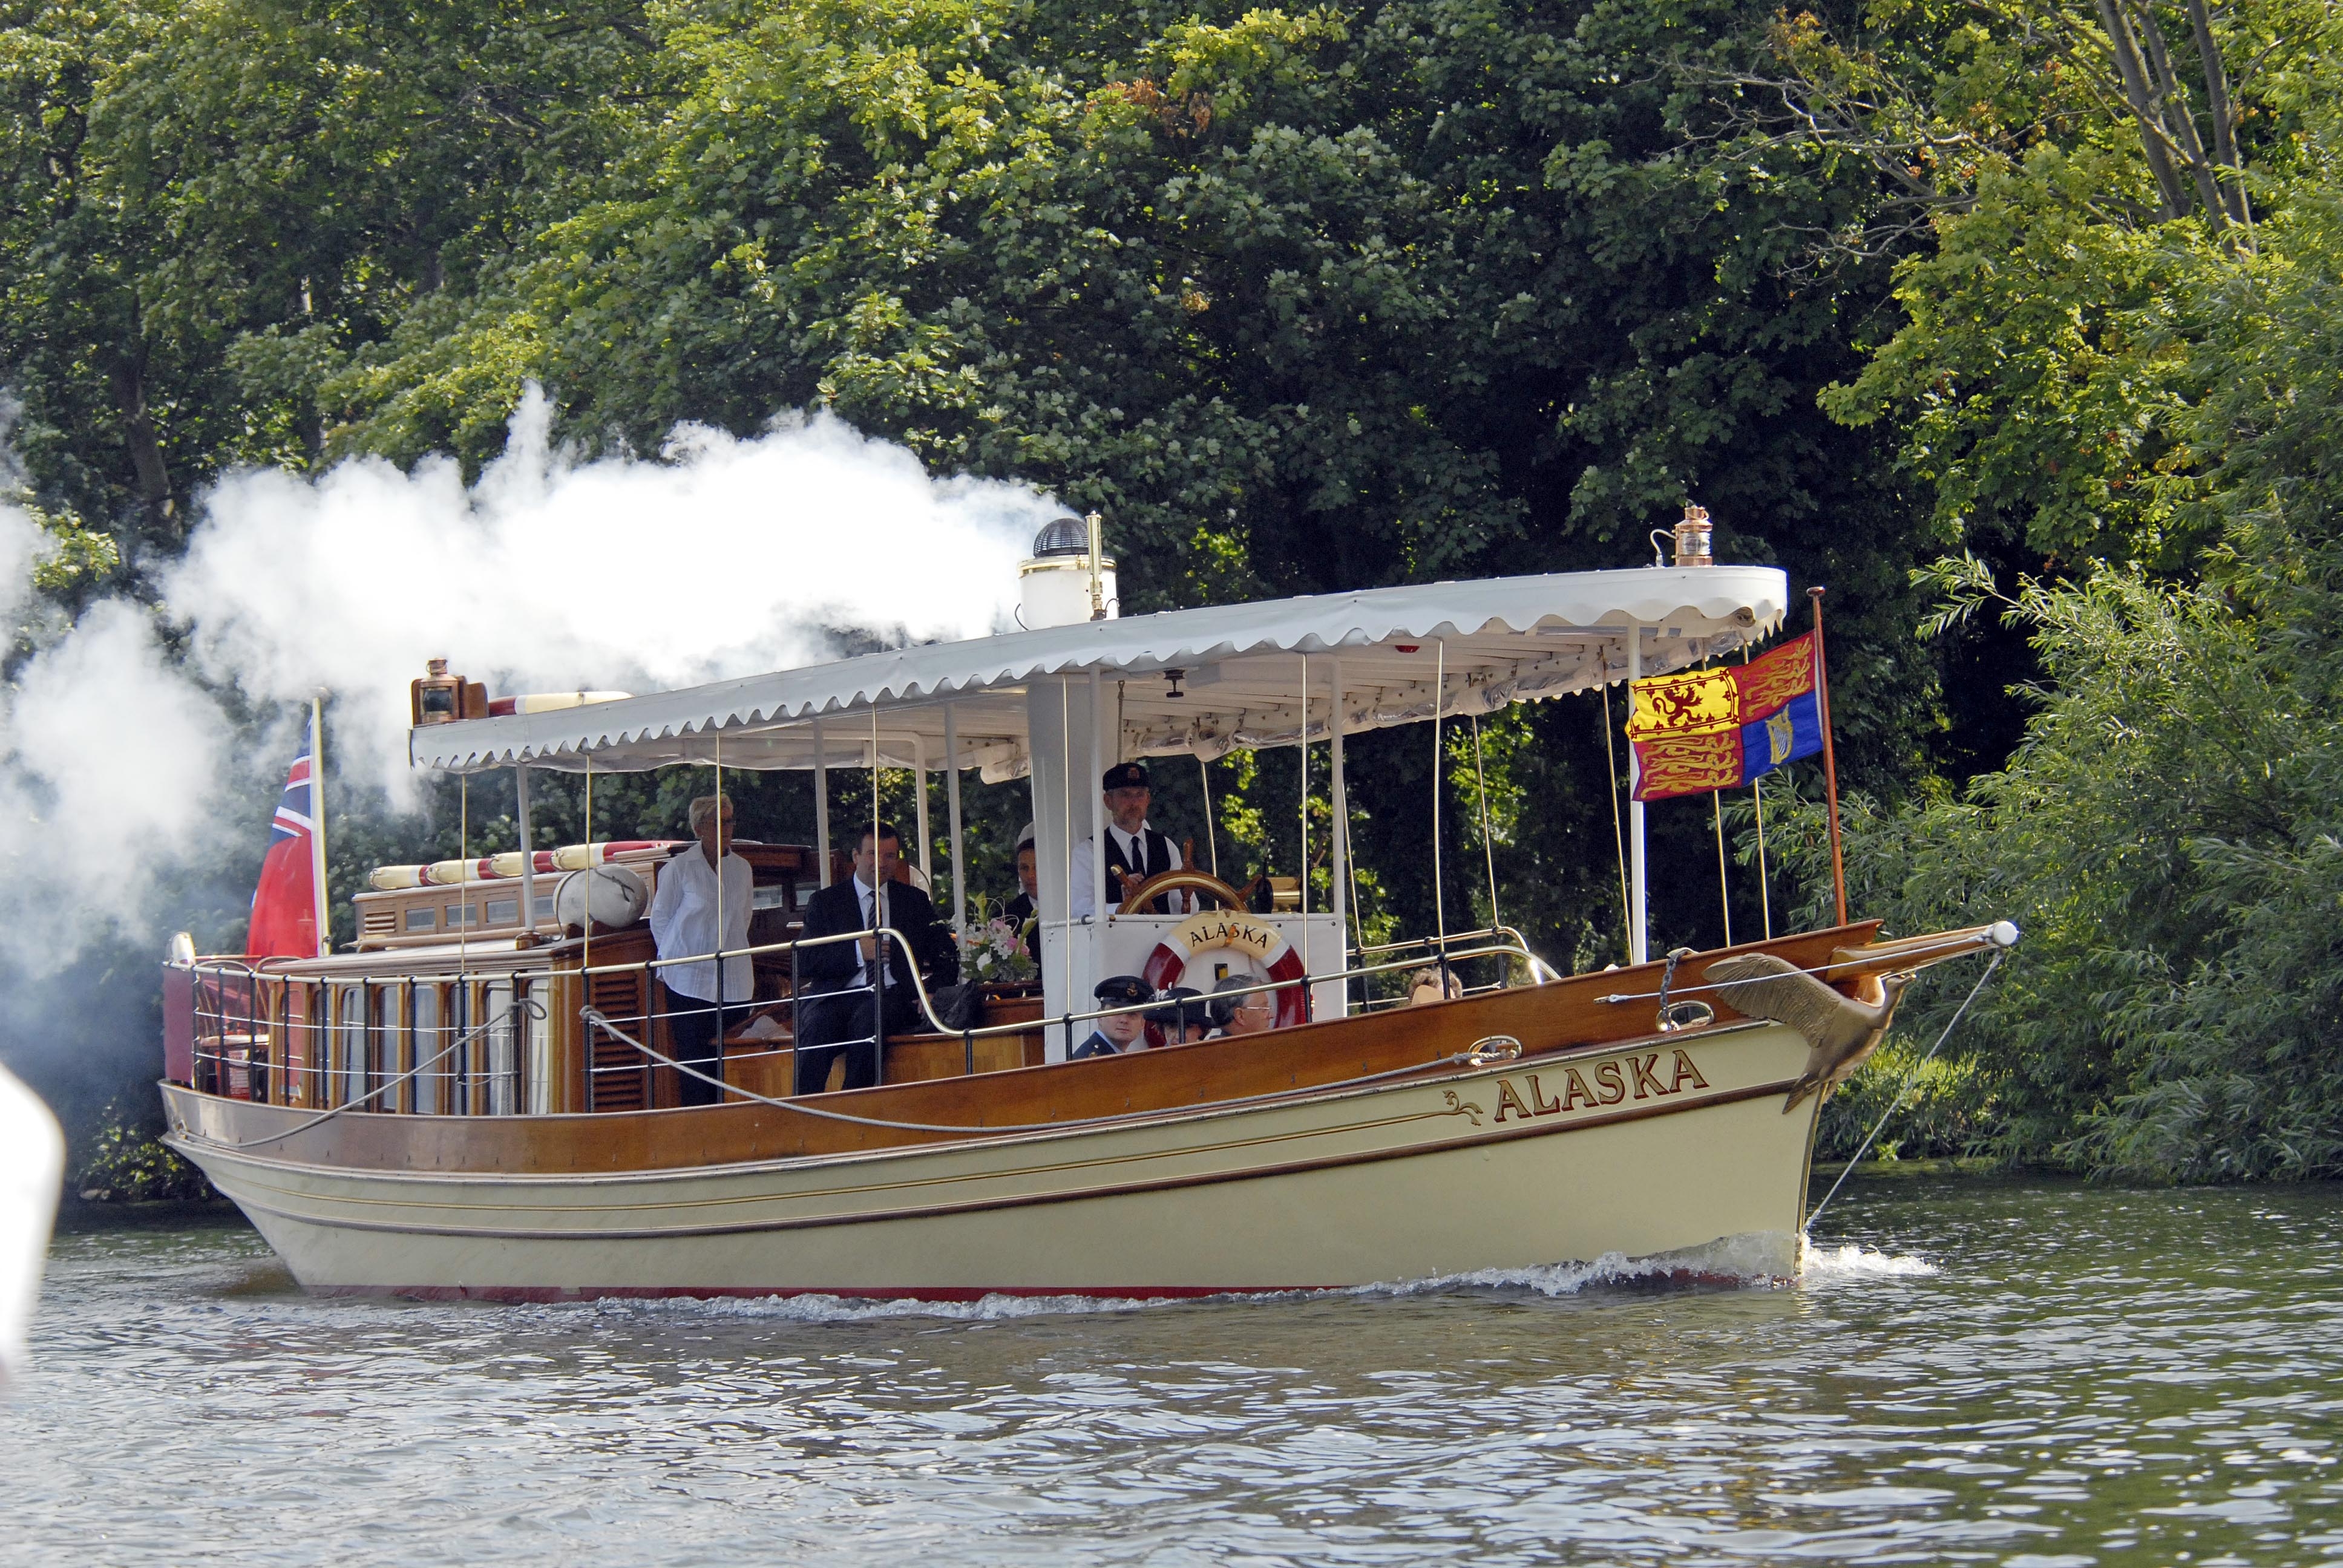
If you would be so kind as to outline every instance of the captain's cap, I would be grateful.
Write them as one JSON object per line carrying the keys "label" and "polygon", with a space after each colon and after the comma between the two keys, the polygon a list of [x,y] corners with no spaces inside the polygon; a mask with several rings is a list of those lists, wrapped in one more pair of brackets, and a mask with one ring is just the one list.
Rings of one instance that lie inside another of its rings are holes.
{"label": "captain's cap", "polygon": [[1094,997],[1101,1001],[1115,1007],[1131,1006],[1151,1001],[1153,998],[1153,990],[1143,979],[1126,974],[1111,976],[1099,982],[1094,989]]}
{"label": "captain's cap", "polygon": [[1125,761],[1107,769],[1102,777],[1102,791],[1109,791],[1121,788],[1150,789],[1149,779],[1145,769],[1138,762]]}

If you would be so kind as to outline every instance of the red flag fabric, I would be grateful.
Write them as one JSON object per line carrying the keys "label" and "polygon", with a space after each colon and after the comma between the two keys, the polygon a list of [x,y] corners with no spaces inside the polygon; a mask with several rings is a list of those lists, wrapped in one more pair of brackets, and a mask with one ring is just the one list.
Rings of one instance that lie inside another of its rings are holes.
{"label": "red flag fabric", "polygon": [[311,754],[306,746],[293,762],[272,822],[272,832],[254,898],[247,938],[246,957],[315,957],[318,954],[313,860],[314,793]]}

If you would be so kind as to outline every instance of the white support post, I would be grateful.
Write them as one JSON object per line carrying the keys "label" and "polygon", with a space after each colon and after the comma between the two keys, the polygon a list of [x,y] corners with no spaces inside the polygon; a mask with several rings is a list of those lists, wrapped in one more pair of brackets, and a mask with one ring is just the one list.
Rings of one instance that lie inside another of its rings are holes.
{"label": "white support post", "polygon": [[[1339,967],[1346,970],[1352,966],[1348,918],[1348,894],[1349,829],[1344,768],[1344,691],[1340,656],[1330,660],[1332,702],[1330,721],[1331,796],[1332,820],[1330,879],[1332,908],[1342,937],[1340,951],[1343,956]],[[1343,981],[1346,1011],[1348,1003],[1349,981]]]}
{"label": "white support post", "polygon": [[960,759],[955,709],[947,703],[944,711],[948,810],[953,885],[952,923],[956,935],[966,936],[966,869],[960,772]]}
{"label": "white support post", "polygon": [[[1630,906],[1630,963],[1642,964],[1648,960],[1646,853],[1644,804],[1633,797],[1640,777],[1631,745],[1629,823],[1631,881]],[[1641,626],[1629,628],[1628,665],[1630,720],[1633,713],[1633,682],[1642,677]]]}
{"label": "white support post", "polygon": [[928,768],[924,736],[915,732],[913,739],[914,753],[916,829],[919,837],[919,865],[922,876],[927,879],[931,899],[933,894],[930,809],[928,798]]}
{"label": "white support post", "polygon": [[515,766],[517,829],[521,855],[520,869],[521,931],[534,934],[537,927],[531,798],[528,765]]}
{"label": "white support post", "polygon": [[[1101,673],[1095,667],[1090,673],[1091,727],[1090,740],[1090,772],[1084,787],[1097,802],[1092,809],[1093,864],[1092,881],[1093,907],[1101,926],[1107,915],[1106,889],[1106,815],[1100,785],[1108,764],[1103,758],[1102,681]],[[1120,761],[1121,740],[1118,735],[1116,761]]]}
{"label": "white support post", "polygon": [[811,722],[814,760],[815,807],[818,863],[816,887],[828,887],[830,881],[831,845],[827,777],[827,760],[822,722],[818,717]]}

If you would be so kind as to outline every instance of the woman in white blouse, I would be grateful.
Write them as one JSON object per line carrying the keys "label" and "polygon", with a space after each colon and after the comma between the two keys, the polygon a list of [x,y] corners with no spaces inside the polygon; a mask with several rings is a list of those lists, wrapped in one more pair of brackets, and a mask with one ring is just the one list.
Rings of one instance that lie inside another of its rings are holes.
{"label": "woman in white blouse", "polygon": [[[709,795],[690,801],[688,821],[699,847],[676,855],[661,867],[648,919],[656,941],[669,1040],[674,1058],[708,1075],[706,1079],[679,1073],[679,1100],[683,1105],[714,1104],[722,1098],[722,1038],[748,1012],[754,998],[752,962],[743,950],[749,946],[753,873],[747,860],[730,851],[734,812],[729,796]],[[705,956],[721,950],[736,955],[718,960]]]}

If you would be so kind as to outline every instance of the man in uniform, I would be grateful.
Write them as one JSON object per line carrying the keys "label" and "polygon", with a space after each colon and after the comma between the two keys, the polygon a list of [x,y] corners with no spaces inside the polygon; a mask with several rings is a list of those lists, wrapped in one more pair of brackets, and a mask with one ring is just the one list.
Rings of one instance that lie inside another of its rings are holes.
{"label": "man in uniform", "polygon": [[[1093,1032],[1069,1054],[1070,1060],[1145,1050],[1146,1014],[1126,1010],[1096,1019]],[[1101,1006],[1116,1008],[1136,1007],[1152,1000],[1153,993],[1144,980],[1133,975],[1116,975],[1099,982],[1093,992]]]}
{"label": "man in uniform", "polygon": [[[1106,896],[1111,907],[1122,904],[1126,886],[1135,887],[1147,879],[1184,866],[1180,849],[1146,820],[1151,797],[1146,769],[1138,762],[1122,762],[1108,769],[1102,777],[1102,801],[1109,819],[1106,833]],[[1072,914],[1077,918],[1094,913],[1091,840],[1084,839],[1072,845]],[[1130,912],[1188,913],[1197,906],[1192,894],[1179,890],[1151,900],[1148,910]]]}

